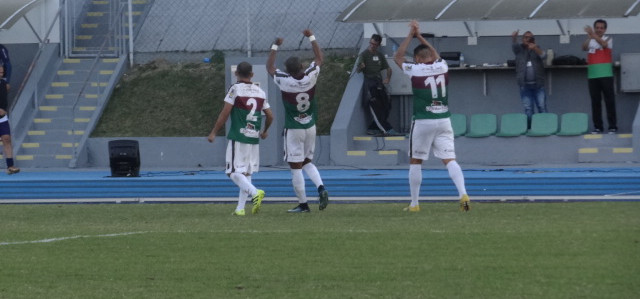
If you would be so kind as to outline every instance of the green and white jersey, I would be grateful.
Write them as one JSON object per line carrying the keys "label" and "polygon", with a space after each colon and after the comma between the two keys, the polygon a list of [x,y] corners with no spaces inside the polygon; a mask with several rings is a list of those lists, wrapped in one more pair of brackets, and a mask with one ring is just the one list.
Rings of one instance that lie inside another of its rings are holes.
{"label": "green and white jersey", "polygon": [[436,119],[447,118],[451,115],[449,111],[447,90],[448,84],[448,66],[444,59],[440,59],[430,64],[405,62],[402,65],[403,72],[411,77],[413,96],[413,119]]}
{"label": "green and white jersey", "polygon": [[274,82],[281,90],[283,102],[285,110],[285,122],[284,127],[288,129],[306,129],[315,125],[317,118],[317,100],[315,97],[315,87],[320,70],[319,66],[312,62],[309,67],[305,70],[304,75],[301,79],[296,79],[287,73],[277,69],[274,76]]}
{"label": "green and white jersey", "polygon": [[265,92],[256,84],[249,82],[238,82],[231,86],[224,100],[225,102],[233,105],[230,116],[231,120],[231,127],[227,135],[227,139],[249,144],[259,144],[259,135],[262,124],[262,111],[270,108]]}

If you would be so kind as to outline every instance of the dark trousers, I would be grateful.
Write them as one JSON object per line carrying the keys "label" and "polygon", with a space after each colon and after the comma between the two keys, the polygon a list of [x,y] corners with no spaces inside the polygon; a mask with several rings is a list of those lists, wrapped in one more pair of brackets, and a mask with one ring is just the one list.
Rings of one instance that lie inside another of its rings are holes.
{"label": "dark trousers", "polygon": [[595,129],[603,130],[602,107],[602,99],[604,98],[607,116],[608,126],[609,129],[617,129],[617,122],[615,102],[614,84],[613,77],[604,77],[600,78],[589,79],[588,82],[589,91],[591,99],[592,117],[594,126]]}
{"label": "dark trousers", "polygon": [[393,128],[387,120],[390,114],[391,106],[391,102],[383,82],[377,78],[364,78],[363,95],[363,103],[365,107],[371,114],[373,120],[368,129],[373,130],[380,130],[385,133]]}

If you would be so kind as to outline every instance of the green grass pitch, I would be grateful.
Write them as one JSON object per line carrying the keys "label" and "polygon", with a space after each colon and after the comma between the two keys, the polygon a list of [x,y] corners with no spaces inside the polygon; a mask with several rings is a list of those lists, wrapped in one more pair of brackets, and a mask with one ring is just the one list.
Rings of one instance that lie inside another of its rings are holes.
{"label": "green grass pitch", "polygon": [[259,214],[242,217],[230,216],[236,204],[76,204],[54,205],[0,205],[0,298],[636,298],[640,293],[640,202],[516,203],[475,203],[469,213],[459,212],[456,202],[446,203],[423,203],[421,213],[402,212],[405,203],[330,204],[326,211],[319,212],[314,204],[310,214],[286,214],[286,210],[296,204],[265,203]]}

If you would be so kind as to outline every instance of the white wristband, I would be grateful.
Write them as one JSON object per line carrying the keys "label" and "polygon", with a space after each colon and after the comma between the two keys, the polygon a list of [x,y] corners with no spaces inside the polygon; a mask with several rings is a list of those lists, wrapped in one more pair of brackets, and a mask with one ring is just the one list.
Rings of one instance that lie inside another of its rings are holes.
{"label": "white wristband", "polygon": [[278,49],[278,45],[274,44],[272,44],[271,49],[272,50],[277,51]]}
{"label": "white wristband", "polygon": [[313,35],[312,35],[308,37],[309,41],[312,42],[316,40],[315,36]]}

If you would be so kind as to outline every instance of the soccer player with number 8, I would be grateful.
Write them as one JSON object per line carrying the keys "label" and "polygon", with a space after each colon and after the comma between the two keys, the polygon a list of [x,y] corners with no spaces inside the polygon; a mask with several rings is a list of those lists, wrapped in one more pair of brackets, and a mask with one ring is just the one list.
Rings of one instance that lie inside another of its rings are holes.
{"label": "soccer player with number 8", "polygon": [[288,58],[285,62],[286,73],[276,68],[275,63],[278,48],[282,45],[283,38],[276,38],[271,48],[266,67],[269,75],[273,77],[275,83],[281,90],[285,113],[284,138],[284,159],[290,165],[293,189],[298,199],[299,204],[287,212],[294,213],[305,213],[310,211],[307,201],[303,170],[316,186],[319,194],[319,210],[324,210],[327,206],[329,201],[328,194],[318,170],[312,162],[315,148],[317,111],[317,100],[315,96],[315,88],[323,58],[322,51],[311,30],[307,29],[302,32],[308,39],[311,44],[315,58],[308,67],[304,70],[299,57],[293,56]]}

